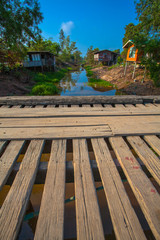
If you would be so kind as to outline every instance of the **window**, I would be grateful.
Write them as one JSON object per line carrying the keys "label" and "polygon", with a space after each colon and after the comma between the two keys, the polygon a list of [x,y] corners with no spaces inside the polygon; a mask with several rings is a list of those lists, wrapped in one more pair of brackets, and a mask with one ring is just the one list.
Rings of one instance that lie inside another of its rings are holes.
{"label": "window", "polygon": [[129,58],[135,58],[136,47],[131,47],[130,50],[129,54]]}
{"label": "window", "polygon": [[32,61],[40,61],[40,54],[32,54]]}

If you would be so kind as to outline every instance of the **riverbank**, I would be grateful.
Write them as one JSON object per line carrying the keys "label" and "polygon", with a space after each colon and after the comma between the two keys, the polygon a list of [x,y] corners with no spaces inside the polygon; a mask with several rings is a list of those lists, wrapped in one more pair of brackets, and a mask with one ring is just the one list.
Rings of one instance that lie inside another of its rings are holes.
{"label": "riverbank", "polygon": [[115,85],[118,91],[118,94],[135,95],[145,96],[150,95],[160,95],[160,88],[156,88],[153,83],[153,81],[146,75],[144,80],[143,82],[144,73],[144,69],[140,68],[136,68],[135,77],[136,78],[132,79],[133,67],[134,69],[133,65],[131,65],[127,67],[127,68],[126,76],[124,76],[124,66],[110,67],[105,66],[91,69],[91,70],[94,74],[96,77],[111,83],[111,84]]}
{"label": "riverbank", "polygon": [[35,72],[24,69],[14,72],[9,72],[4,74],[0,73],[0,96],[11,96],[32,95],[54,95],[59,93],[59,89],[57,85],[57,83],[59,83],[62,78],[64,78],[65,74],[72,70],[74,68],[68,67],[67,67],[54,72]]}

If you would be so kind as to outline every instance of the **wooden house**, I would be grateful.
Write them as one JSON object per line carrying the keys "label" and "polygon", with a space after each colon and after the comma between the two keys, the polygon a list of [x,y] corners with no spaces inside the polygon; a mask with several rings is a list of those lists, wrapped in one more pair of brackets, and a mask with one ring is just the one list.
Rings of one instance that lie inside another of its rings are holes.
{"label": "wooden house", "polygon": [[27,54],[26,58],[23,63],[23,66],[27,68],[36,68],[41,67],[43,71],[44,68],[50,68],[54,69],[55,65],[55,56],[51,53],[47,51],[29,51],[31,52],[27,52]]}
{"label": "wooden house", "polygon": [[98,51],[94,53],[94,61],[97,62],[101,62],[105,65],[112,65],[117,63],[117,57],[121,54],[113,52],[109,50],[101,50],[103,51]]}

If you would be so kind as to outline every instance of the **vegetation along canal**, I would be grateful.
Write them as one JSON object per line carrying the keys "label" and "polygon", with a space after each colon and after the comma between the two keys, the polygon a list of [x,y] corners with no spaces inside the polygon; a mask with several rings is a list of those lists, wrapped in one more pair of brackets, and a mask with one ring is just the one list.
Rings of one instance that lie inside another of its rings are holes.
{"label": "vegetation along canal", "polygon": [[82,68],[82,69],[72,72],[67,73],[64,78],[60,81],[60,87],[62,90],[60,94],[62,96],[81,96],[100,95],[115,95],[116,91],[113,87],[114,86],[104,86],[94,79],[87,77],[86,72],[86,70]]}

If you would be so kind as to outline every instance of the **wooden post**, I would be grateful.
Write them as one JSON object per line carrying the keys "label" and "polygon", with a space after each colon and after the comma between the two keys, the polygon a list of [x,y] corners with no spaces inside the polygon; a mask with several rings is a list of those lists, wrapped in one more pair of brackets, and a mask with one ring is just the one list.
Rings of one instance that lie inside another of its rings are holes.
{"label": "wooden post", "polygon": [[132,79],[134,79],[136,67],[136,63],[135,61],[134,69],[132,77]]}
{"label": "wooden post", "polygon": [[124,77],[126,75],[127,65],[127,60],[126,62],[124,72]]}
{"label": "wooden post", "polygon": [[143,84],[145,78],[146,72],[146,67],[145,65],[144,75],[142,81]]}

